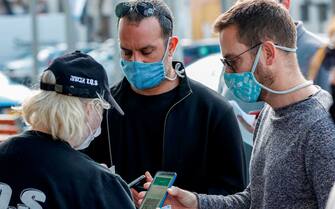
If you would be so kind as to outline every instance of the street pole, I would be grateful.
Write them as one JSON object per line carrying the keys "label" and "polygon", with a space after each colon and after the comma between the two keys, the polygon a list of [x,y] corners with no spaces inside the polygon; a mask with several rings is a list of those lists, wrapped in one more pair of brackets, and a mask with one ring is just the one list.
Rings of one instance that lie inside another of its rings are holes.
{"label": "street pole", "polygon": [[119,40],[118,33],[117,20],[118,22],[116,15],[114,14],[114,10],[115,6],[122,0],[113,0],[112,4],[112,8],[110,8],[112,11],[110,19],[110,34],[111,34],[114,41],[113,49],[114,51],[112,57],[113,55],[113,66],[115,71],[120,72],[121,72],[120,63],[120,59],[121,59],[120,55]]}
{"label": "street pole", "polygon": [[65,13],[65,19],[66,35],[67,51],[70,52],[75,50],[76,48],[77,40],[76,33],[77,35],[76,30],[74,20],[72,16],[71,8],[70,4],[70,0],[63,0],[63,5]]}
{"label": "street pole", "polygon": [[38,36],[38,29],[36,9],[37,0],[31,0],[30,8],[32,29],[31,31],[32,33],[32,46],[33,64],[33,68],[31,73],[32,83],[34,86],[38,81],[39,72],[38,65],[38,57],[37,59],[39,49]]}

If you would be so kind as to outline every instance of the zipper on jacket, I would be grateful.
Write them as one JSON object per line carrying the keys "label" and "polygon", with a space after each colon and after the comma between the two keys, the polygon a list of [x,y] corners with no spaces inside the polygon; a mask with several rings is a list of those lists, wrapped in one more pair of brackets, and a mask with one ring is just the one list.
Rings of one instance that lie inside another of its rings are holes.
{"label": "zipper on jacket", "polygon": [[163,141],[162,145],[163,145],[162,149],[163,147],[162,152],[162,166],[164,163],[164,159],[165,143],[165,139],[166,125],[167,119],[172,109],[181,102],[185,99],[192,94],[192,90],[190,90],[189,93],[182,98],[177,102],[171,106],[167,113],[165,117],[163,131]]}

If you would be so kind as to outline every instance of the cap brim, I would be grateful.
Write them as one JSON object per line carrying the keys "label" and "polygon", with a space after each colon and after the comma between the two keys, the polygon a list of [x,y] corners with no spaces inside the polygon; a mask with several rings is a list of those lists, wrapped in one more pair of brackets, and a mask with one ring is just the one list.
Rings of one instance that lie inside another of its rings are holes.
{"label": "cap brim", "polygon": [[112,96],[111,94],[107,94],[106,97],[107,97],[106,99],[112,106],[114,108],[122,115],[124,115],[124,111],[122,109]]}

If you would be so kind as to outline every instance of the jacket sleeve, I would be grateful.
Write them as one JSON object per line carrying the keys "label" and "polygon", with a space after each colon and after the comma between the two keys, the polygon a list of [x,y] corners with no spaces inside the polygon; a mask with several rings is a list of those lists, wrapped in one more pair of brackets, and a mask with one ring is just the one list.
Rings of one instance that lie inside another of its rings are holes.
{"label": "jacket sleeve", "polygon": [[118,176],[112,175],[110,174],[107,178],[107,175],[104,181],[99,185],[103,188],[98,189],[98,191],[94,191],[99,195],[99,200],[100,200],[95,206],[95,208],[109,209],[113,208],[134,209],[135,209],[135,205],[134,205],[130,190],[129,189],[126,183]]}
{"label": "jacket sleeve", "polygon": [[219,107],[213,110],[212,115],[212,120],[210,123],[211,131],[208,144],[208,181],[208,194],[221,194],[225,195],[232,194],[243,191],[246,186],[246,179],[247,175],[246,168],[245,155],[243,146],[243,142],[236,118],[232,108],[229,103],[223,102]]}
{"label": "jacket sleeve", "polygon": [[238,193],[234,195],[223,196],[221,195],[207,195],[201,194],[197,195],[198,201],[198,208],[201,209],[249,209],[251,204],[250,193],[249,185],[243,192]]}

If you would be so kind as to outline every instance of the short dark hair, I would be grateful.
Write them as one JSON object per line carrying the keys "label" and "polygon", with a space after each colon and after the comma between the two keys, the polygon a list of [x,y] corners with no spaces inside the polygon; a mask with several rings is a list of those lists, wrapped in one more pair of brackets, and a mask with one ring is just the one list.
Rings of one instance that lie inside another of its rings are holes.
{"label": "short dark hair", "polygon": [[272,40],[276,44],[288,47],[295,48],[296,46],[296,30],[295,25],[289,13],[284,7],[273,0],[242,0],[244,1],[239,1],[231,8],[226,12],[218,17],[214,24],[214,31],[219,32],[232,25],[236,26],[238,30],[238,40],[249,47],[267,40]]}
{"label": "short dark hair", "polygon": [[[160,26],[162,30],[162,36],[165,38],[172,36],[174,23],[173,24],[174,18],[171,10],[168,6],[163,0],[132,0],[134,1],[129,1],[128,3],[133,6],[138,4],[139,3],[144,2],[148,2],[153,5],[154,9],[154,13],[149,17],[156,17],[159,22]],[[131,10],[129,13],[122,17],[119,17],[118,22],[118,24],[121,18],[125,18],[129,21],[138,23],[142,21],[146,17],[140,14],[135,10]]]}

